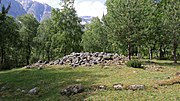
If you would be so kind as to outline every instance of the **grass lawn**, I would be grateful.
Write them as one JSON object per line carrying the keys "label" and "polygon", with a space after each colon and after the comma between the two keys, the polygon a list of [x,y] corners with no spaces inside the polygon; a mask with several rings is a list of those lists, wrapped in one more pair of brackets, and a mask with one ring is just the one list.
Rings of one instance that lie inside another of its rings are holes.
{"label": "grass lawn", "polygon": [[[6,88],[0,91],[0,101],[59,101],[180,101],[180,84],[167,85],[163,86],[158,86],[158,82],[162,80],[167,80],[169,76],[170,78],[175,76],[176,72],[180,71],[180,64],[173,65],[171,61],[158,61],[154,60],[152,63],[144,62],[144,66],[147,66],[147,69],[140,69],[132,68],[124,66],[106,66],[102,68],[101,66],[87,67],[79,67],[75,69],[67,66],[57,66],[45,68],[41,70],[35,69],[16,69],[5,71],[0,71],[0,89],[4,87]],[[93,85],[104,85],[108,86],[108,89],[103,91],[98,90],[96,91],[86,89],[85,92],[68,97],[60,95],[60,91],[67,86],[73,84],[81,84],[87,88],[91,87]],[[144,90],[135,91],[127,90],[123,90],[117,91],[112,88],[112,84],[121,83],[127,86],[133,84],[144,84],[147,88]],[[22,89],[28,91],[34,87],[38,87],[40,92],[36,95],[31,95],[20,92],[22,91],[17,91],[17,89]],[[156,69],[156,66],[163,68]]]}

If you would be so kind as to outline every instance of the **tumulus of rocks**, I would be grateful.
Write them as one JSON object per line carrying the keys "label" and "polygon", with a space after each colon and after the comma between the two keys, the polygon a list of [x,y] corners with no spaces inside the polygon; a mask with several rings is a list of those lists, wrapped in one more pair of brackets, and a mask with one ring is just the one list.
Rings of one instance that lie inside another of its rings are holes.
{"label": "tumulus of rocks", "polygon": [[103,65],[120,65],[126,63],[124,62],[128,60],[128,58],[127,57],[120,55],[119,55],[116,53],[109,53],[101,52],[91,53],[87,52],[83,53],[74,53],[74,52],[72,53],[54,61],[49,61],[51,62],[46,61],[44,62],[40,60],[36,63],[28,66],[26,66],[26,68],[39,67],[54,65],[71,65],[72,67],[85,66],[91,66],[100,64]]}

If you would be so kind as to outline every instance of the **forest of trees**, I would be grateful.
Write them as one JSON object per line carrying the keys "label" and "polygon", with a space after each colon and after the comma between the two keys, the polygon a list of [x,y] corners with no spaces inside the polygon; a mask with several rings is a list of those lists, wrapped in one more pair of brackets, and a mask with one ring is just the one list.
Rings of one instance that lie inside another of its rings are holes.
{"label": "forest of trees", "polygon": [[100,19],[97,17],[92,19],[91,24],[81,25],[81,20],[76,13],[74,6],[74,2],[70,0],[65,0],[61,2],[62,9],[53,9],[51,13],[51,18],[45,20],[39,23],[32,15],[28,14],[20,16],[15,19],[12,17],[7,15],[8,11],[10,9],[11,4],[7,7],[2,6],[2,10],[0,13],[0,69],[6,69],[23,66],[28,64],[33,63],[39,60],[44,60],[48,61],[56,59],[73,52],[108,52],[122,54],[126,55],[131,59],[133,55],[140,58],[159,59],[173,59],[175,64],[179,58],[180,52],[179,44],[180,42],[180,0],[163,0],[159,1],[147,0],[106,0],[107,14]]}

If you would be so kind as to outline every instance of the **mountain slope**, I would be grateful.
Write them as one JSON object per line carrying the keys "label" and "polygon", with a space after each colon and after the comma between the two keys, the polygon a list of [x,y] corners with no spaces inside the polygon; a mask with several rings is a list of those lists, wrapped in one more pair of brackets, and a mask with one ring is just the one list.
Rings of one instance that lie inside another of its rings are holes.
{"label": "mountain slope", "polygon": [[0,12],[2,8],[2,5],[5,5],[6,8],[10,2],[11,4],[11,8],[8,13],[10,15],[16,18],[17,16],[21,15],[26,14],[26,11],[24,10],[22,5],[18,2],[14,0],[2,0],[1,4],[0,5]]}
{"label": "mountain slope", "polygon": [[93,17],[91,16],[80,16],[80,17],[82,20],[81,24],[83,25],[91,23],[91,21]]}
{"label": "mountain slope", "polygon": [[[29,0],[2,0],[2,4],[0,4],[0,11],[3,4],[7,7],[9,3],[11,3],[11,7],[10,10],[8,14],[16,18],[18,16],[20,16],[24,14],[33,14],[35,18],[39,21],[42,21],[43,20],[51,17],[51,13],[52,7],[47,4],[43,4],[35,1]],[[82,20],[81,24],[82,23],[84,25],[91,22],[92,17],[90,16],[80,16],[80,17]]]}
{"label": "mountain slope", "polygon": [[2,8],[2,5],[5,5],[6,8],[10,2],[11,3],[11,7],[9,12],[7,13],[10,15],[14,17],[15,19],[18,16],[25,14],[33,14],[35,18],[39,21],[42,21],[44,19],[50,18],[51,14],[51,11],[52,7],[46,4],[43,4],[35,1],[29,0],[2,0],[1,4],[0,5],[0,12]]}
{"label": "mountain slope", "polygon": [[38,21],[42,21],[42,20],[50,17],[51,15],[51,11],[52,7],[46,4],[43,4],[35,1],[29,0],[15,0],[18,1],[20,3],[28,14],[33,14]]}

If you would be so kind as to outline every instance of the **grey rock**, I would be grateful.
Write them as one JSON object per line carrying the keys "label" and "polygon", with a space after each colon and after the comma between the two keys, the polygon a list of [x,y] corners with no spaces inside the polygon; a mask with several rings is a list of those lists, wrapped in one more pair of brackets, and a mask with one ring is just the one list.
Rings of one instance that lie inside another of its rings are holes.
{"label": "grey rock", "polygon": [[95,60],[97,61],[101,61],[102,59],[102,57],[99,57]]}
{"label": "grey rock", "polygon": [[21,90],[19,87],[16,91],[20,92]]}
{"label": "grey rock", "polygon": [[34,95],[38,94],[38,88],[36,87],[28,91],[28,94]]}
{"label": "grey rock", "polygon": [[95,91],[99,90],[102,91],[107,89],[107,86],[105,85],[94,85],[90,87],[92,88],[91,89]]}
{"label": "grey rock", "polygon": [[180,76],[180,72],[176,72],[175,76],[176,74],[176,76]]}
{"label": "grey rock", "polygon": [[116,84],[114,84],[113,87],[115,90],[122,90],[123,89],[123,85],[120,83]]}
{"label": "grey rock", "polygon": [[100,52],[98,56],[99,57],[104,57],[102,56],[106,54],[104,52]]}
{"label": "grey rock", "polygon": [[86,63],[84,61],[80,63],[80,65],[84,65]]}
{"label": "grey rock", "polygon": [[110,56],[104,55],[103,58],[105,60],[112,60],[114,59]]}
{"label": "grey rock", "polygon": [[49,61],[45,61],[44,63],[45,65],[49,63]]}
{"label": "grey rock", "polygon": [[42,62],[44,61],[40,60],[36,63],[44,63]]}
{"label": "grey rock", "polygon": [[134,90],[132,91],[137,90],[144,90],[145,89],[145,85],[131,85],[127,88],[130,90]]}
{"label": "grey rock", "polygon": [[84,67],[85,66],[88,67],[93,65],[89,63],[85,63]]}
{"label": "grey rock", "polygon": [[0,90],[1,91],[3,91],[7,89],[4,85]]}
{"label": "grey rock", "polygon": [[50,64],[48,65],[54,65],[54,62],[52,61],[48,63]]}
{"label": "grey rock", "polygon": [[25,90],[21,90],[22,93],[26,93],[26,91]]}
{"label": "grey rock", "polygon": [[36,67],[38,67],[42,64],[38,62],[33,65]]}
{"label": "grey rock", "polygon": [[79,66],[79,64],[73,64],[72,62],[71,66],[75,68]]}
{"label": "grey rock", "polygon": [[76,84],[74,85],[70,85],[68,86],[60,92],[61,95],[65,95],[68,96],[73,95],[78,93],[82,93],[85,89],[82,85]]}
{"label": "grey rock", "polygon": [[32,67],[34,66],[28,65],[23,68],[28,69],[34,68]]}
{"label": "grey rock", "polygon": [[99,56],[99,52],[97,52],[93,54],[93,56],[98,57]]}
{"label": "grey rock", "polygon": [[93,62],[91,63],[95,65],[99,63],[97,61],[93,61]]}
{"label": "grey rock", "polygon": [[72,56],[76,54],[77,53],[73,52],[69,55],[73,55]]}
{"label": "grey rock", "polygon": [[54,60],[54,65],[55,65],[59,64],[60,60],[56,60],[55,62]]}
{"label": "grey rock", "polygon": [[59,65],[63,65],[64,63],[64,61],[62,60],[60,60]]}
{"label": "grey rock", "polygon": [[30,66],[41,67],[44,65],[45,65],[43,61],[41,60],[38,61],[38,62]]}
{"label": "grey rock", "polygon": [[113,56],[113,58],[118,58],[119,56],[116,52]]}
{"label": "grey rock", "polygon": [[100,90],[106,90],[107,88],[107,86],[105,85],[99,85],[98,88]]}
{"label": "grey rock", "polygon": [[42,67],[38,67],[38,70],[42,70],[43,68]]}

